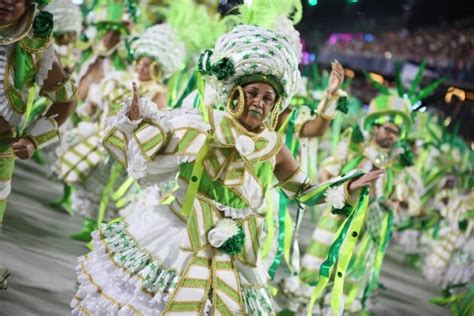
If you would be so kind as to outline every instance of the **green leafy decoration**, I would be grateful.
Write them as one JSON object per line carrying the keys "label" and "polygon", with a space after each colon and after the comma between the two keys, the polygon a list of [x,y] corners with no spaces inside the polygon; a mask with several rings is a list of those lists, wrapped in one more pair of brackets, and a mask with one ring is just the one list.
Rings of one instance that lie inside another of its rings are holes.
{"label": "green leafy decoration", "polygon": [[403,84],[401,77],[401,67],[400,63],[396,63],[395,68],[395,75],[397,90],[399,96],[402,97],[404,96],[405,92]]}
{"label": "green leafy decoration", "polygon": [[424,99],[434,92],[441,84],[444,80],[444,78],[440,78],[438,79],[426,87],[419,91],[417,95],[415,96],[410,97],[410,100],[414,103],[418,101],[420,101]]}
{"label": "green leafy decoration", "polygon": [[416,75],[414,79],[411,84],[410,88],[408,92],[408,95],[411,96],[415,95],[422,80],[426,66],[426,60],[423,60],[419,67]]}

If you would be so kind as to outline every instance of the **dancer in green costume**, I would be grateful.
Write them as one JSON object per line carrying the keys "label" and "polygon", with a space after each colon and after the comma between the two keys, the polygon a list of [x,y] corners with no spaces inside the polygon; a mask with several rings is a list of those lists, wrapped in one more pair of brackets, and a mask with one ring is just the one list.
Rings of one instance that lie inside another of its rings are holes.
{"label": "dancer in green costume", "polygon": [[[412,105],[432,92],[441,82],[437,81],[425,89],[417,90],[418,81],[414,83],[415,88],[405,93],[402,87],[398,87],[399,95],[392,94],[386,87],[378,86],[382,93],[371,101],[368,114],[363,125],[371,138],[365,142],[362,132],[356,128],[351,132],[343,134],[336,153],[322,163],[323,177],[327,179],[339,174],[358,168],[366,171],[382,169],[386,171],[384,176],[377,181],[373,187],[369,209],[366,215],[361,216],[358,223],[350,226],[351,235],[342,236],[343,228],[348,219],[346,214],[329,209],[325,210],[313,234],[313,239],[302,259],[302,271],[299,277],[285,279],[282,285],[282,290],[288,307],[296,312],[311,311],[306,309],[319,297],[317,311],[324,314],[329,307],[335,313],[340,313],[346,309],[358,311],[366,306],[367,301],[378,287],[382,261],[391,236],[394,209],[398,208],[398,203],[394,189],[394,176],[406,167],[404,150],[398,150],[397,142],[408,134],[412,123]],[[340,256],[334,279],[323,269],[327,260]],[[343,203],[339,201],[343,193],[332,190],[327,193],[327,198],[343,208]],[[325,286],[329,280],[334,280],[333,288],[326,293]],[[340,254],[335,253],[331,250],[338,243],[342,245]],[[359,241],[356,254],[352,257],[357,240]],[[311,304],[306,304],[311,297]]]}
{"label": "dancer in green costume", "polygon": [[104,139],[107,150],[126,166],[130,174],[142,184],[158,184],[177,176],[179,187],[165,203],[157,202],[143,209],[140,203],[130,206],[131,212],[122,222],[105,225],[94,235],[94,251],[81,258],[77,268],[79,287],[72,303],[73,314],[102,313],[144,314],[151,315],[182,313],[189,315],[216,314],[268,315],[274,313],[268,287],[267,273],[260,257],[260,238],[266,194],[274,173],[289,197],[310,204],[322,202],[324,191],[330,187],[345,186],[352,192],[376,180],[382,171],[367,174],[353,173],[320,187],[311,185],[282,142],[281,135],[274,131],[279,114],[294,93],[299,79],[297,43],[275,31],[252,25],[239,25],[219,39],[214,50],[204,52],[200,60],[200,70],[218,93],[218,100],[227,105],[224,112],[200,105],[199,109],[183,109],[171,111],[157,111],[154,103],[136,96],[126,103],[111,125]]}
{"label": "dancer in green costume", "polygon": [[[16,158],[25,159],[31,158],[35,151],[58,140],[59,136],[58,128],[69,116],[75,104],[76,87],[66,76],[50,42],[53,29],[53,17],[50,13],[40,10],[40,5],[45,5],[44,1],[17,0],[19,1],[0,0],[2,12],[0,19],[0,226],[1,228],[6,206],[6,201],[11,189],[11,179]],[[49,101],[49,107],[34,120],[29,121],[33,102],[38,94],[46,97]],[[6,287],[5,280],[9,273],[2,270],[0,282]]]}

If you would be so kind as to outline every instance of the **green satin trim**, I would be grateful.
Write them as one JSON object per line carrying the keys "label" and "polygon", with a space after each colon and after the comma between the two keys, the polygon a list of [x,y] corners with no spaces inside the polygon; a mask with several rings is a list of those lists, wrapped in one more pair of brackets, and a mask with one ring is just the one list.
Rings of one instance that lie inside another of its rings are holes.
{"label": "green satin trim", "polygon": [[32,111],[33,105],[36,95],[36,86],[32,86],[28,91],[28,98],[24,115],[20,126],[16,133],[19,135],[23,135],[25,129],[30,117]]}
{"label": "green satin trim", "polygon": [[194,201],[196,197],[196,193],[198,192],[199,184],[201,183],[201,179],[204,170],[204,166],[203,162],[208,152],[209,148],[209,139],[206,139],[203,146],[200,150],[194,164],[191,176],[183,203],[181,210],[181,214],[186,218],[188,218],[192,211]]}
{"label": "green satin trim", "polygon": [[197,76],[197,87],[199,95],[199,99],[198,108],[200,111],[206,123],[209,122],[209,111],[207,110],[207,106],[205,103],[205,98],[204,100],[205,92],[205,81],[200,73],[198,73]]}
{"label": "green satin trim", "polygon": [[120,163],[115,161],[112,166],[109,178],[102,192],[98,213],[97,222],[97,227],[101,227],[100,226],[104,219],[107,206],[109,200],[112,194],[113,187],[117,179],[124,170],[124,169]]}
{"label": "green satin trim", "polygon": [[357,178],[364,174],[361,170],[354,170],[351,174],[345,175],[341,175],[340,179],[332,182],[328,182],[316,187],[308,192],[303,194],[298,197],[298,200],[302,203],[309,206],[313,206],[319,203],[321,203],[324,198],[325,191],[330,187],[338,186],[351,179]]}
{"label": "green satin trim", "polygon": [[352,159],[344,165],[341,171],[342,173],[346,173],[358,167],[364,158],[364,156],[362,155],[358,155]]}
{"label": "green satin trim", "polygon": [[386,197],[390,196],[394,188],[394,170],[391,168],[387,168],[385,171],[386,176],[386,180],[384,188],[384,192]]}
{"label": "green satin trim", "polygon": [[23,89],[25,83],[26,75],[26,58],[27,60],[26,52],[23,51],[20,46],[18,42],[16,45],[15,43],[15,52],[14,73],[14,85],[16,89],[21,90]]}
{"label": "green satin trim", "polygon": [[364,309],[367,301],[378,287],[382,265],[386,250],[390,241],[392,233],[393,219],[394,217],[392,212],[387,212],[384,217],[382,225],[380,242],[378,246],[376,251],[374,264],[371,275],[369,281],[364,290],[362,301],[362,305]]}
{"label": "green satin trim", "polygon": [[[279,195],[279,201],[278,224],[279,231],[277,240],[278,244],[277,250],[273,261],[268,271],[271,279],[273,279],[279,266],[281,262],[281,257],[284,252],[285,248],[285,241],[287,218],[286,220],[287,212],[287,207],[289,202],[288,198],[282,190],[280,190]],[[287,126],[285,136],[285,144],[290,150],[293,156],[297,153],[291,150],[296,148],[295,142],[297,142],[294,137],[296,116],[297,116],[297,111],[294,110],[290,115]],[[289,262],[289,255],[290,251],[288,248],[287,252],[288,254],[287,258],[287,262]]]}
{"label": "green satin trim", "polygon": [[284,248],[285,234],[285,225],[286,207],[288,203],[288,199],[284,193],[281,190],[279,193],[279,202],[278,225],[279,230],[278,235],[278,245],[276,253],[273,262],[268,271],[270,278],[273,279],[280,264],[281,260],[281,256],[283,252]]}
{"label": "green satin trim", "polygon": [[271,195],[267,195],[267,212],[265,218],[265,223],[267,235],[266,236],[265,241],[262,248],[262,259],[266,259],[270,251],[273,244],[273,241],[275,233],[275,229],[273,219],[273,203]]}
{"label": "green satin trim", "polygon": [[114,52],[114,53],[112,58],[114,67],[117,70],[122,71],[126,70],[127,67],[124,61],[118,52]]}
{"label": "green satin trim", "polygon": [[339,146],[341,134],[342,120],[342,113],[338,112],[337,110],[336,115],[336,116],[331,125],[331,129],[332,147],[332,155],[335,157]]}
{"label": "green satin trim", "polygon": [[283,256],[287,264],[290,268],[291,271],[293,269],[291,259],[291,251],[293,238],[294,230],[294,224],[293,222],[288,208],[286,208],[285,219],[285,224],[286,230],[284,238]]}
{"label": "green satin trim", "polygon": [[120,187],[113,193],[111,197],[114,202],[116,207],[120,209],[126,206],[130,201],[127,195],[126,194],[130,188],[135,182],[136,181],[132,178],[128,178],[128,179],[124,181]]}
{"label": "green satin trim", "polygon": [[[360,244],[358,253],[355,257],[355,259],[349,268],[350,270],[350,278],[354,280],[360,280],[362,276],[366,274],[367,269],[366,268],[366,258],[365,253],[366,255],[368,247],[372,244],[371,242],[371,238],[369,234],[365,234]],[[347,308],[351,306],[355,299],[356,299],[361,287],[362,286],[358,283],[351,286],[346,295],[345,305]]]}
{"label": "green satin trim", "polygon": [[349,228],[350,237],[346,238],[342,248],[340,251],[336,271],[336,275],[333,287],[333,290],[331,298],[331,306],[334,313],[338,315],[342,314],[344,309],[344,305],[341,301],[343,297],[344,282],[347,270],[352,257],[361,232],[368,208],[369,200],[369,194],[365,194],[362,198],[362,201],[360,206],[361,210],[356,214]]}
{"label": "green satin trim", "polygon": [[314,304],[323,292],[329,280],[334,265],[338,259],[340,250],[346,238],[347,233],[355,218],[359,219],[360,213],[365,213],[367,209],[369,195],[367,188],[364,188],[360,197],[353,211],[344,222],[338,230],[335,241],[332,243],[325,260],[322,264],[320,268],[318,281],[308,283],[310,285],[315,287],[308,305],[308,316],[311,316]]}

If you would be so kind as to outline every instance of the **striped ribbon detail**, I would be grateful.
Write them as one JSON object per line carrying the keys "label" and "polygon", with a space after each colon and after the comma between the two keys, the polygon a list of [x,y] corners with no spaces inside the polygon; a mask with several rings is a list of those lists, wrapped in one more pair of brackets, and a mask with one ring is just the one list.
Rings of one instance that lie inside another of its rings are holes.
{"label": "striped ribbon detail", "polygon": [[133,133],[133,137],[139,145],[140,150],[142,154],[148,161],[152,161],[158,153],[161,148],[166,141],[166,134],[162,127],[159,125],[150,121],[143,121]]}
{"label": "striped ribbon detail", "polygon": [[184,272],[163,311],[163,315],[176,315],[184,313],[187,315],[205,315],[209,297],[212,308],[211,314],[228,316],[237,315],[243,315],[243,300],[241,294],[239,279],[235,266],[230,256],[218,252],[214,249],[204,248],[196,253],[187,265]]}
{"label": "striped ribbon detail", "polygon": [[33,141],[36,147],[36,149],[40,149],[58,140],[59,138],[59,133],[58,126],[57,122],[53,119],[44,117],[41,118],[34,122],[32,126],[28,129],[27,134],[29,139]]}
{"label": "striped ribbon detail", "polygon": [[122,132],[115,128],[112,128],[105,136],[102,141],[104,147],[113,157],[123,165],[127,167],[127,136]]}

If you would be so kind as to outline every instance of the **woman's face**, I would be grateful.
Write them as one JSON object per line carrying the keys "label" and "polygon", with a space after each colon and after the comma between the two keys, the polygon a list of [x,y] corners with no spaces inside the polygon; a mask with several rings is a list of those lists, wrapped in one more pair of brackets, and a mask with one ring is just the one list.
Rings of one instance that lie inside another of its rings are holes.
{"label": "woman's face", "polygon": [[266,83],[258,82],[249,84],[243,87],[245,95],[245,103],[244,110],[239,120],[241,123],[247,130],[252,131],[258,129],[263,123],[271,111],[277,99],[277,95],[273,87]]}
{"label": "woman's face", "polygon": [[149,57],[144,56],[138,61],[136,69],[135,69],[138,75],[138,80],[143,81],[157,80],[159,81],[161,77],[161,74],[160,69],[157,63],[156,63],[152,61],[154,60]]}
{"label": "woman's face", "polygon": [[0,0],[0,26],[4,26],[15,23],[22,17],[26,10],[27,4],[27,0]]}
{"label": "woman's face", "polygon": [[152,80],[151,71],[154,71],[151,67],[153,63],[152,59],[148,57],[142,57],[138,62],[136,67],[136,71],[138,75],[139,80],[142,81],[148,81]]}

